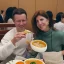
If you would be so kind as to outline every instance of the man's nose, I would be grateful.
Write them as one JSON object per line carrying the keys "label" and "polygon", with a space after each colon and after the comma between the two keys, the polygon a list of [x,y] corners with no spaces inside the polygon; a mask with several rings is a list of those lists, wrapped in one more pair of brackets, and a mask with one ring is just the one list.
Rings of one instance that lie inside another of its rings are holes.
{"label": "man's nose", "polygon": [[23,25],[23,22],[21,20],[20,25]]}

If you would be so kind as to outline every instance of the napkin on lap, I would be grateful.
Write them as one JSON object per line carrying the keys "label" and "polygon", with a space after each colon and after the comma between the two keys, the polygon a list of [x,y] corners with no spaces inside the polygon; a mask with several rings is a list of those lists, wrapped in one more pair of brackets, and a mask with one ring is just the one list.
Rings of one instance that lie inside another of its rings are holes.
{"label": "napkin on lap", "polygon": [[43,55],[43,59],[44,57],[45,64],[63,64],[63,57],[61,52],[44,52]]}

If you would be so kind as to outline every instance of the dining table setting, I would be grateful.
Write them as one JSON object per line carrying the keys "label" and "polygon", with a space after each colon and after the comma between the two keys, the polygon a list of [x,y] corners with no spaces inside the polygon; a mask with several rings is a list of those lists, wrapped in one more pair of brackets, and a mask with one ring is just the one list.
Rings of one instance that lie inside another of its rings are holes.
{"label": "dining table setting", "polygon": [[[30,44],[30,45],[32,49],[33,50],[39,53],[42,53],[43,57],[43,59],[40,59],[36,57],[37,58],[27,58],[20,56],[19,56],[12,54],[12,57],[10,54],[10,58],[7,58],[7,61],[2,62],[1,64],[64,64],[63,57],[61,53],[62,52],[53,52],[55,51],[51,52],[46,52],[47,48],[47,46],[46,42],[45,42],[41,40],[32,40]],[[12,60],[9,59],[12,58]]]}

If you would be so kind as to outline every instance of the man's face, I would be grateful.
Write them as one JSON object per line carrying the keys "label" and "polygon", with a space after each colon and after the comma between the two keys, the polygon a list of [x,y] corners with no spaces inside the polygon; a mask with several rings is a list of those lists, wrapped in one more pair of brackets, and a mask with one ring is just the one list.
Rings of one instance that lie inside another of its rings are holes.
{"label": "man's face", "polygon": [[25,14],[17,14],[15,15],[14,16],[14,21],[15,25],[18,30],[22,30],[26,28],[25,27],[27,23],[27,18]]}

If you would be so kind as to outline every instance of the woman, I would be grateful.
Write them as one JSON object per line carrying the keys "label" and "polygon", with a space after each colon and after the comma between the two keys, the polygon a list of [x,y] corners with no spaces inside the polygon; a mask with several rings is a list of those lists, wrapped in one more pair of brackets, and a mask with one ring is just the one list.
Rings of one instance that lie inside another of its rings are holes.
{"label": "woman", "polygon": [[46,11],[40,10],[36,12],[33,16],[32,20],[32,24],[33,30],[35,34],[35,39],[37,39],[45,41],[47,44],[47,52],[52,52],[53,51],[57,52],[61,51],[62,55],[64,55],[64,51],[62,51],[62,44],[64,44],[64,32],[59,31],[55,30],[53,29],[55,28],[51,28],[51,27],[48,15],[44,12]]}

